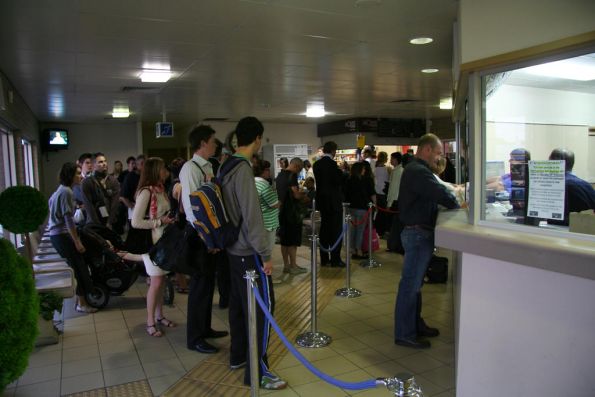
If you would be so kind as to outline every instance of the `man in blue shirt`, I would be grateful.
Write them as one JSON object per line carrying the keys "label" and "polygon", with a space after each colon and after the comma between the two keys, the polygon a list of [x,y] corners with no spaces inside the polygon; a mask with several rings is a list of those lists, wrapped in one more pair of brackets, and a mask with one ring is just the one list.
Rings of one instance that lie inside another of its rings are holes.
{"label": "man in blue shirt", "polygon": [[449,209],[459,208],[455,196],[435,178],[430,168],[430,164],[435,164],[442,154],[442,143],[435,134],[426,134],[420,138],[416,154],[405,168],[402,175],[398,198],[399,217],[404,227],[401,235],[401,239],[405,253],[404,260],[395,309],[395,343],[402,346],[421,349],[431,347],[430,342],[417,337],[430,337],[439,335],[439,330],[427,326],[421,317],[421,289],[424,277],[434,249],[434,231],[436,220],[438,203]]}
{"label": "man in blue shirt", "polygon": [[[575,160],[574,153],[568,149],[556,148],[550,153],[549,160],[565,160],[565,192],[564,219],[558,224],[569,225],[569,212],[578,212],[590,209],[595,211],[595,191],[589,183],[577,177],[572,172]],[[550,221],[550,223],[558,223],[555,221]]]}

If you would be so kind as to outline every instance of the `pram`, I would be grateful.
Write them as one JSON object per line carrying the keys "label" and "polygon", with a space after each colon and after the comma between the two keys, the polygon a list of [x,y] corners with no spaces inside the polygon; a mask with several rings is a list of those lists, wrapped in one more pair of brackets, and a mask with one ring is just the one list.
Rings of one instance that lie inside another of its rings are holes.
{"label": "pram", "polygon": [[[89,305],[96,308],[103,308],[108,304],[110,296],[120,296],[132,286],[140,275],[146,275],[143,263],[127,260],[118,255],[114,250],[124,250],[124,244],[118,235],[107,228],[99,225],[86,225],[78,230],[82,242],[86,249],[83,255],[89,267],[94,286],[93,290],[85,295]],[[166,276],[164,295],[164,303],[169,305],[173,304],[174,296],[174,289],[172,281]],[[110,245],[105,237],[109,238]]]}

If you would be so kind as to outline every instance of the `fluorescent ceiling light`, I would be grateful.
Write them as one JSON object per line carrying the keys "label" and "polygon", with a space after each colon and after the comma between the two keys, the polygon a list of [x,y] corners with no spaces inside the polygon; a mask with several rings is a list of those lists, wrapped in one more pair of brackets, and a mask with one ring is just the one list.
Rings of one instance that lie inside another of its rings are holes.
{"label": "fluorescent ceiling light", "polygon": [[129,112],[129,108],[127,107],[119,107],[113,109],[112,116],[114,118],[128,118],[130,114]]}
{"label": "fluorescent ceiling light", "polygon": [[581,81],[586,81],[595,80],[595,65],[591,62],[590,64],[581,58],[573,58],[529,67],[520,70],[535,75]]}
{"label": "fluorescent ceiling light", "polygon": [[140,76],[142,82],[150,82],[163,83],[168,81],[171,77],[171,72],[168,70],[144,70]]}
{"label": "fluorescent ceiling light", "polygon": [[447,99],[443,99],[440,101],[439,108],[444,110],[448,110],[452,109],[452,99],[450,98],[445,98]]}
{"label": "fluorescent ceiling light", "polygon": [[326,113],[325,110],[324,105],[320,104],[311,104],[307,106],[306,117],[313,118],[324,117]]}
{"label": "fluorescent ceiling light", "polygon": [[427,37],[416,37],[418,38],[414,38],[409,41],[412,44],[417,45],[421,45],[428,44],[434,41],[432,40],[434,39]]}
{"label": "fluorescent ceiling light", "polygon": [[433,68],[425,68],[427,69],[422,69],[421,72],[424,73],[430,74],[431,73],[435,73],[439,71],[439,69]]}

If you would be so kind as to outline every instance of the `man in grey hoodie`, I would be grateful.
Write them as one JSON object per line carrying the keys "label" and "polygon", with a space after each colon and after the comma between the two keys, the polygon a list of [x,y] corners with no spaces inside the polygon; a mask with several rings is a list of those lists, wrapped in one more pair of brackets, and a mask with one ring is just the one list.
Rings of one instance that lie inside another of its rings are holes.
{"label": "man in grey hoodie", "polygon": [[[271,249],[268,242],[250,160],[260,150],[264,128],[262,123],[254,117],[245,117],[239,121],[234,133],[237,141],[237,147],[234,156],[242,158],[241,162],[226,174],[221,182],[226,211],[231,221],[240,228],[238,239],[234,244],[227,248],[227,254],[229,258],[231,278],[231,285],[229,307],[229,319],[231,338],[230,365],[233,370],[245,366],[244,384],[250,385],[250,370],[247,364],[249,342],[247,324],[247,291],[244,276],[247,270],[255,270],[258,276],[256,283],[268,309],[272,314],[274,307],[273,285],[270,276],[272,272]],[[257,329],[260,387],[273,390],[286,388],[287,383],[272,373],[268,367],[267,353],[270,325],[261,310],[257,308]]]}

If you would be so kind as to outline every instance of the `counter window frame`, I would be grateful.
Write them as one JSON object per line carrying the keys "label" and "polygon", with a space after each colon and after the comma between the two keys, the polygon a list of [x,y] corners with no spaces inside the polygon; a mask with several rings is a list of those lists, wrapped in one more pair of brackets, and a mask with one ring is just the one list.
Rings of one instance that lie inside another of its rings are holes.
{"label": "counter window frame", "polygon": [[488,67],[469,72],[469,89],[468,94],[469,100],[468,125],[481,133],[478,138],[476,134],[471,134],[470,146],[475,153],[471,157],[478,161],[470,170],[470,181],[480,184],[470,188],[470,200],[471,206],[469,214],[469,223],[504,230],[561,238],[570,238],[595,242],[595,235],[547,229],[522,224],[502,223],[486,220],[486,166],[487,156],[486,147],[487,143],[485,81],[486,76],[515,70],[523,68],[575,57],[588,54],[595,53],[595,42],[580,48],[561,49],[553,54],[542,54],[526,60],[519,60],[503,63],[495,67]]}

